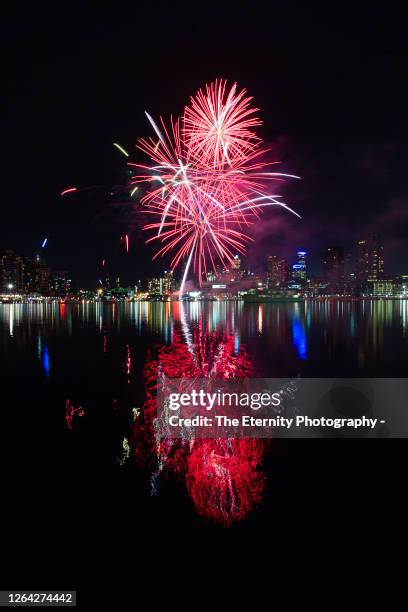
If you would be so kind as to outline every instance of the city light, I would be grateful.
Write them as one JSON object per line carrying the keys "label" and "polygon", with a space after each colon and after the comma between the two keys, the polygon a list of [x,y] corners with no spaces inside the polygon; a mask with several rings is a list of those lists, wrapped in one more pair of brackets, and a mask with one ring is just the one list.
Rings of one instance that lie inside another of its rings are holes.
{"label": "city light", "polygon": [[[71,275],[66,271],[56,271],[47,266],[41,250],[32,257],[26,257],[11,251],[0,253],[0,302],[45,301],[54,300],[66,303],[80,300],[101,302],[140,301],[202,300],[239,300],[245,302],[296,302],[315,299],[407,299],[408,275],[391,275],[384,272],[383,240],[376,235],[357,241],[354,258],[341,246],[328,246],[322,253],[322,275],[316,276],[310,266],[308,252],[294,249],[292,262],[278,254],[265,256],[257,271],[248,270],[244,259],[235,253],[227,266],[220,265],[195,280],[186,280],[186,266],[182,275],[167,269],[156,276],[123,283],[119,275],[111,267],[110,260],[102,259],[95,273],[94,288],[72,290]],[[124,233],[121,237],[122,249],[129,258],[135,256],[130,247],[130,236]]]}

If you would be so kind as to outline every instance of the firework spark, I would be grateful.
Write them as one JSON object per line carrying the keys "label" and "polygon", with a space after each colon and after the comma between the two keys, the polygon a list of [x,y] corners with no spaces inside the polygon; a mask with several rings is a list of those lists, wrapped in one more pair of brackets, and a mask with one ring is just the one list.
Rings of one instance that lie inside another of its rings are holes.
{"label": "firework spark", "polygon": [[127,254],[129,251],[129,236],[126,234],[120,237],[121,243],[124,243]]}
{"label": "firework spark", "polygon": [[117,143],[113,143],[113,147],[114,145],[121,153],[127,157],[129,157],[129,155],[127,151],[120,145]]}
{"label": "firework spark", "polygon": [[68,188],[67,188],[61,192],[60,196],[63,196],[69,193],[75,192],[77,191],[77,187],[70,187]]}
{"label": "firework spark", "polygon": [[256,114],[259,109],[250,107],[251,97],[246,96],[245,89],[238,93],[236,82],[227,92],[227,82],[222,80],[206,86],[205,91],[199,90],[195,97],[191,97],[191,106],[185,108],[183,131],[190,157],[200,164],[215,168],[232,167],[241,162],[245,162],[257,152],[257,146],[260,140],[252,129],[262,123]]}
{"label": "firework spark", "polygon": [[146,115],[154,130],[156,138],[139,139],[137,147],[151,159],[148,165],[133,163],[128,164],[137,169],[131,181],[131,187],[143,183],[148,184],[148,190],[141,200],[144,210],[155,218],[144,229],[155,233],[147,241],[160,241],[160,247],[154,257],[164,256],[172,252],[171,269],[185,262],[183,281],[187,278],[191,263],[201,285],[202,276],[219,263],[226,267],[231,264],[236,253],[245,254],[247,243],[252,240],[246,229],[258,220],[263,209],[270,206],[282,207],[299,217],[297,213],[287,206],[272,189],[272,185],[288,177],[299,178],[295,176],[271,171],[271,166],[278,162],[265,162],[260,159],[267,151],[253,129],[262,123],[245,90],[238,92],[236,83],[229,88],[226,82],[221,80],[207,86],[193,97],[179,120],[171,118],[169,128],[161,118],[159,127],[147,112]]}

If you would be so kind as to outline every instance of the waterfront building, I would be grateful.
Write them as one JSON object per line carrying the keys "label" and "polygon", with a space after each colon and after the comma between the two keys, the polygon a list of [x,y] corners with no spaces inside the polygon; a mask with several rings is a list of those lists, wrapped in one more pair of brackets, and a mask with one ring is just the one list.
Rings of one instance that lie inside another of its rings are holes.
{"label": "waterfront building", "polygon": [[148,294],[152,296],[170,296],[175,289],[175,281],[173,271],[169,270],[170,271],[165,271],[163,277],[156,277],[148,279]]}
{"label": "waterfront building", "polygon": [[374,281],[383,277],[384,273],[384,248],[382,238],[377,234],[373,234],[365,238],[358,241],[357,270],[358,281],[362,284]]}
{"label": "waterfront building", "polygon": [[306,258],[307,254],[306,251],[297,251],[297,262],[292,265],[292,281],[296,284],[300,285],[304,285],[306,281],[307,275],[307,267]]}
{"label": "waterfront building", "polygon": [[400,297],[408,298],[408,274],[404,275],[399,276],[398,289],[398,293]]}
{"label": "waterfront building", "polygon": [[270,255],[267,260],[267,283],[270,288],[285,286],[289,280],[289,267],[285,259],[282,258],[275,255]]}
{"label": "waterfront building", "polygon": [[58,297],[62,297],[66,295],[70,292],[71,288],[71,280],[67,271],[57,271],[50,274],[50,282],[49,282],[51,294]]}
{"label": "waterfront building", "polygon": [[375,297],[392,297],[396,295],[398,289],[398,285],[394,279],[388,278],[389,279],[384,278],[375,280],[368,281],[366,285],[365,294]]}
{"label": "waterfront building", "polygon": [[168,271],[165,271],[162,279],[162,293],[165,295],[169,296],[175,289],[175,281],[172,269]]}
{"label": "waterfront building", "polygon": [[337,293],[341,293],[344,291],[345,281],[345,268],[344,249],[340,246],[330,246],[325,249],[323,257],[323,278],[327,285],[330,292]]}
{"label": "waterfront building", "polygon": [[236,270],[240,270],[241,268],[241,260],[239,256],[235,254],[232,265],[232,269]]}
{"label": "waterfront building", "polygon": [[23,258],[11,250],[7,250],[0,255],[0,293],[22,293],[24,289],[24,265]]}

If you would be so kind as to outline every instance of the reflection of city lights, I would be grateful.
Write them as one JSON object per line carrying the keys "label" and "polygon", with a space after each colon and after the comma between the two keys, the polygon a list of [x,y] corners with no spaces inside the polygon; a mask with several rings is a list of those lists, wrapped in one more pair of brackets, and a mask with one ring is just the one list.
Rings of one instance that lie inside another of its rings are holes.
{"label": "reflection of city lights", "polygon": [[237,333],[235,333],[234,340],[234,355],[237,356],[239,352],[240,345],[240,341],[239,334]]}
{"label": "reflection of city lights", "polygon": [[408,300],[403,300],[405,301],[400,301],[401,309],[402,324],[404,335],[407,333],[408,327]]}
{"label": "reflection of city lights", "polygon": [[292,331],[293,343],[297,351],[298,357],[303,360],[307,359],[307,343],[305,329],[301,318],[298,304],[294,304],[294,307],[292,319]]}
{"label": "reflection of city lights", "polygon": [[261,334],[263,329],[263,306],[261,305],[259,305],[258,312],[258,330],[259,334]]}
{"label": "reflection of city lights", "polygon": [[48,347],[45,343],[43,347],[42,358],[42,362],[44,371],[47,378],[51,377],[50,376],[50,371],[51,367],[50,363],[50,359],[48,349]]}
{"label": "reflection of city lights", "polygon": [[10,337],[13,337],[14,327],[14,304],[11,304],[9,310],[9,331]]}

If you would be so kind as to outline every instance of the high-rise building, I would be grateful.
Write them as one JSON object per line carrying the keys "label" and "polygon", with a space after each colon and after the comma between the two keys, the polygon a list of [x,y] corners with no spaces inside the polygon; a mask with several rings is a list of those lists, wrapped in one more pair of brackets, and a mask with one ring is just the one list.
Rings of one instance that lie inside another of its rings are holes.
{"label": "high-rise building", "polygon": [[39,253],[36,253],[33,268],[33,288],[34,292],[39,293],[43,295],[48,295],[50,288],[50,269],[46,266],[46,262],[41,258]]}
{"label": "high-rise building", "polygon": [[12,291],[16,293],[21,293],[24,289],[24,262],[22,257],[16,254],[12,250],[8,250],[0,255],[0,292],[9,293]]}
{"label": "high-rise building", "polygon": [[370,293],[370,295],[377,297],[391,297],[395,295],[398,291],[398,285],[395,279],[387,279],[383,278],[368,282],[367,286]]}
{"label": "high-rise building", "polygon": [[297,262],[292,265],[292,278],[296,283],[303,284],[306,282],[307,275],[307,271],[306,258],[307,254],[306,251],[297,251]]}
{"label": "high-rise building", "polygon": [[357,276],[360,283],[364,283],[368,281],[374,281],[382,278],[384,274],[384,250],[382,238],[377,234],[373,234],[365,238],[358,241],[357,272]]}
{"label": "high-rise building", "polygon": [[241,260],[238,255],[235,255],[233,261],[232,265],[232,269],[239,270],[240,270],[241,266]]}
{"label": "high-rise building", "polygon": [[267,262],[267,279],[269,287],[278,287],[284,285],[288,282],[289,278],[289,267],[285,259],[279,257],[274,255],[268,257]]}
{"label": "high-rise building", "polygon": [[107,271],[106,270],[104,277],[104,285],[105,289],[109,290],[111,287],[111,282],[110,273]]}
{"label": "high-rise building", "polygon": [[62,271],[51,273],[50,269],[41,257],[39,253],[36,253],[34,258],[25,257],[18,255],[12,251],[6,251],[0,254],[0,292],[27,294],[56,295],[66,295],[70,289],[70,280],[66,271]]}
{"label": "high-rise building", "polygon": [[27,294],[34,292],[35,265],[36,265],[34,260],[28,257],[24,257],[23,264],[23,292]]}
{"label": "high-rise building", "polygon": [[399,279],[399,293],[400,297],[404,297],[407,298],[408,296],[408,274],[404,274],[406,275],[401,275]]}
{"label": "high-rise building", "polygon": [[165,295],[168,296],[174,291],[175,287],[175,280],[173,275],[173,271],[165,271],[163,277],[153,278],[148,279],[148,293],[153,296],[161,296]]}
{"label": "high-rise building", "polygon": [[50,289],[52,294],[56,296],[65,296],[70,291],[71,287],[71,280],[67,271],[57,271],[50,274]]}
{"label": "high-rise building", "polygon": [[49,277],[50,279],[50,269],[44,265],[39,265],[36,269],[35,285],[36,291],[43,295],[48,295],[50,288]]}
{"label": "high-rise building", "polygon": [[158,295],[156,296],[162,295],[162,286],[161,279],[159,278],[149,278],[148,281],[148,293],[151,295]]}
{"label": "high-rise building", "polygon": [[169,295],[173,292],[175,287],[175,283],[172,270],[168,271],[165,271],[164,276],[162,280],[162,293],[168,295]]}
{"label": "high-rise building", "polygon": [[345,267],[344,248],[339,246],[333,246],[326,248],[323,258],[323,275],[324,281],[328,283],[328,289],[338,292],[344,289],[345,277]]}

